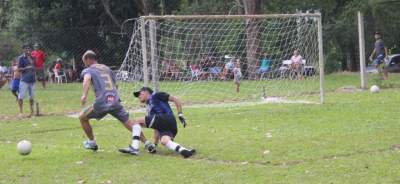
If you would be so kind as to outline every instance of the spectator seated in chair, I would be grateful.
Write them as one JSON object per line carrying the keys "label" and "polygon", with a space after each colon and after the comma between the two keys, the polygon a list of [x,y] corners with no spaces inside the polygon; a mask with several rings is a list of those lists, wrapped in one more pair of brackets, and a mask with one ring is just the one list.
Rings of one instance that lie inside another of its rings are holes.
{"label": "spectator seated in chair", "polygon": [[296,78],[301,77],[302,73],[303,58],[302,57],[299,53],[298,49],[294,50],[293,56],[292,56],[290,60],[291,60],[290,69],[296,76]]}
{"label": "spectator seated in chair", "polygon": [[199,65],[195,64],[191,64],[193,65],[190,65],[191,75],[192,79],[194,79],[199,80],[202,74],[201,70],[200,69]]}
{"label": "spectator seated in chair", "polygon": [[259,73],[259,78],[257,79],[262,79],[266,72],[267,73],[270,69],[271,61],[268,56],[267,53],[264,53],[262,59],[260,61],[260,66],[257,71],[258,75]]}
{"label": "spectator seated in chair", "polygon": [[213,61],[212,63],[211,61],[211,65],[209,69],[209,70],[211,77],[214,77],[212,78],[220,76],[222,68],[223,67],[218,66],[217,62]]}
{"label": "spectator seated in chair", "polygon": [[162,72],[162,76],[164,80],[169,80],[178,79],[179,77],[179,69],[175,62],[171,60],[165,60],[161,63],[163,64],[162,68],[163,68]]}
{"label": "spectator seated in chair", "polygon": [[65,82],[67,82],[67,77],[63,71],[62,70],[62,59],[60,58],[58,58],[53,70],[55,78],[55,79],[58,83],[62,83],[65,79]]}
{"label": "spectator seated in chair", "polygon": [[235,58],[230,58],[229,62],[226,63],[221,74],[220,79],[222,80],[226,80],[228,78],[232,78],[230,77],[232,74],[233,70],[235,66],[234,61],[235,63]]}

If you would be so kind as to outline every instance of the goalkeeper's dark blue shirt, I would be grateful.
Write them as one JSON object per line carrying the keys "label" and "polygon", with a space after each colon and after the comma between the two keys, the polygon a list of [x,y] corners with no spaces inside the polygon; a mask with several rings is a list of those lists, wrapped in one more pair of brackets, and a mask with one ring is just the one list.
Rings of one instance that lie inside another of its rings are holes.
{"label": "goalkeeper's dark blue shirt", "polygon": [[164,92],[156,92],[151,95],[149,100],[147,102],[147,106],[148,116],[161,115],[166,115],[174,117],[173,112],[168,102],[169,100],[169,94]]}

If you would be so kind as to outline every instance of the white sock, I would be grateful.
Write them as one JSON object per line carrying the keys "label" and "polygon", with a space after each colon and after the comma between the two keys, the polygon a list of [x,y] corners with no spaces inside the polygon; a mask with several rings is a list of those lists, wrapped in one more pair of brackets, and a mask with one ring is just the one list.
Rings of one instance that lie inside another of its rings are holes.
{"label": "white sock", "polygon": [[132,126],[132,145],[131,143],[132,148],[137,149],[139,149],[140,138],[141,130],[141,126],[138,124],[136,124]]}
{"label": "white sock", "polygon": [[166,147],[172,150],[177,152],[181,152],[182,150],[187,149],[174,142],[170,140],[171,141],[167,142]]}
{"label": "white sock", "polygon": [[96,140],[90,140],[89,138],[88,143],[91,144],[96,144]]}

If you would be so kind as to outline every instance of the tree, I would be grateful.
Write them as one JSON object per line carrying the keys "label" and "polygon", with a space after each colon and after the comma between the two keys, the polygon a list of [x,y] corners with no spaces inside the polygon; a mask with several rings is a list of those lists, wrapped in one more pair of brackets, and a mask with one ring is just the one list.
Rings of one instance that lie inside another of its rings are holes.
{"label": "tree", "polygon": [[[260,35],[259,28],[257,25],[257,19],[252,19],[250,18],[246,20],[246,52],[247,66],[257,66],[258,62],[258,56],[260,44],[260,38],[259,40]],[[243,9],[245,13],[245,14],[249,15],[258,14],[261,12],[261,0],[238,0],[238,4],[243,5]],[[247,68],[247,73],[251,74],[255,74],[257,69],[256,67],[250,68],[251,67]],[[252,78],[256,76],[248,76]]]}
{"label": "tree", "polygon": [[9,24],[10,32],[13,33],[13,37],[17,38],[24,42],[28,42],[33,43],[37,42],[41,43],[48,53],[53,53],[56,55],[75,59],[80,62],[80,57],[83,52],[88,49],[98,50],[101,58],[106,63],[112,65],[117,65],[122,61],[125,50],[119,48],[124,48],[128,45],[129,39],[121,39],[120,35],[115,34],[121,31],[120,22],[128,18],[137,17],[135,4],[130,0],[122,0],[117,3],[107,0],[98,1],[90,0],[73,0],[69,1],[55,0],[17,0],[12,2],[12,11]]}
{"label": "tree", "polygon": [[10,10],[9,9],[9,0],[0,0],[0,31],[6,26],[7,22],[7,17],[8,19],[7,14],[8,14]]}

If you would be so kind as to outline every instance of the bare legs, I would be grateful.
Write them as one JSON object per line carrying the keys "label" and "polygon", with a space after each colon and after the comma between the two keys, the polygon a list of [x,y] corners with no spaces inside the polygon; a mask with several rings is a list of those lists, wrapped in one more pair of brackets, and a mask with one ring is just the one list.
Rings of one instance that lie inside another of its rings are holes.
{"label": "bare legs", "polygon": [[[18,99],[19,113],[20,116],[22,116],[23,112],[23,101],[22,99]],[[34,113],[34,100],[32,99],[29,100],[30,106],[30,115],[27,117],[31,117]]]}
{"label": "bare legs", "polygon": [[34,100],[32,99],[29,100],[30,106],[30,113],[29,117],[32,117],[30,116],[34,115]]}
{"label": "bare legs", "polygon": [[90,126],[89,119],[85,116],[82,115],[79,117],[81,125],[85,133],[88,138],[88,139],[93,141],[94,139],[94,137],[91,125]]}

